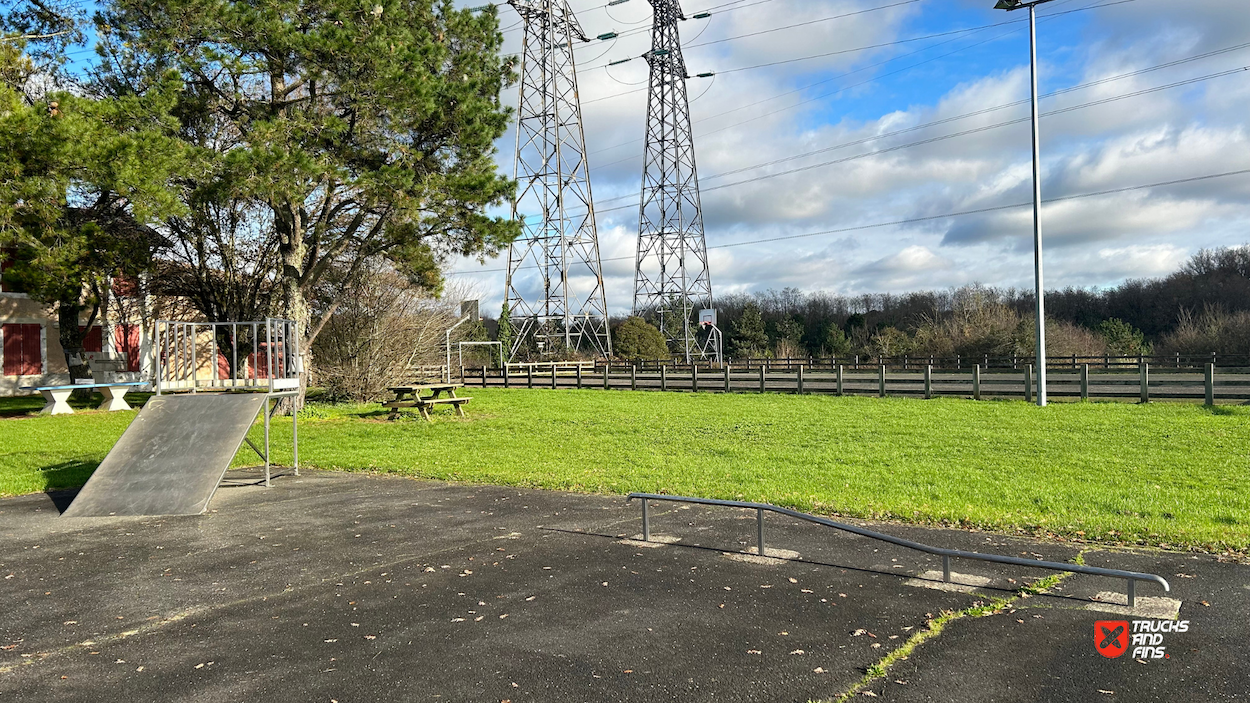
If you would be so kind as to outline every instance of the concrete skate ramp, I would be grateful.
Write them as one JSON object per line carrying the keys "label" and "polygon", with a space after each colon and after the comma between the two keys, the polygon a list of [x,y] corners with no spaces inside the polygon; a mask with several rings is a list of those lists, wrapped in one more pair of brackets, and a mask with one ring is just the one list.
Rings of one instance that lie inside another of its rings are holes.
{"label": "concrete skate ramp", "polygon": [[265,404],[266,396],[262,394],[186,394],[154,396],[150,399],[82,489],[62,517],[197,515],[203,513],[250,428]]}

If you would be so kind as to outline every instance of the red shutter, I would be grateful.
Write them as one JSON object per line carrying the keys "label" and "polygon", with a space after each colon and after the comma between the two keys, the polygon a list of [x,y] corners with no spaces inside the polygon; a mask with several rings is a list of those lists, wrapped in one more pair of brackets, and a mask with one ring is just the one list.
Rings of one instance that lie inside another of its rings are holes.
{"label": "red shutter", "polygon": [[[102,328],[99,326],[93,326],[87,333],[83,342],[83,347],[85,352],[102,352]],[[86,329],[80,326],[80,333]]]}
{"label": "red shutter", "polygon": [[42,375],[41,324],[4,324],[3,329],[3,373],[7,376],[19,376]]}
{"label": "red shutter", "polygon": [[126,354],[127,360],[127,372],[139,372],[141,363],[141,335],[142,329],[140,325],[128,324],[122,324],[115,327],[115,350]]}

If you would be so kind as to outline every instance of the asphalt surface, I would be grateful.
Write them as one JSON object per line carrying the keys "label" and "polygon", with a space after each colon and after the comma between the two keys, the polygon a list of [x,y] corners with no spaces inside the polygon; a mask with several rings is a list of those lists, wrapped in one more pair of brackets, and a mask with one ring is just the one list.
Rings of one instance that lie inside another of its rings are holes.
{"label": "asphalt surface", "polygon": [[[797,561],[726,556],[754,550],[755,514],[737,509],[654,506],[652,533],[679,543],[649,547],[624,539],[640,533],[640,508],[621,499],[344,474],[314,473],[277,480],[273,488],[222,487],[203,517],[61,519],[71,495],[38,495],[0,500],[0,700],[47,701],[586,701],[802,701],[834,699],[845,692],[897,701],[1244,700],[1250,687],[1246,640],[1250,630],[1250,568],[1188,554],[1091,552],[1086,563],[1159,573],[1170,580],[1187,633],[1165,635],[1166,658],[1103,657],[1094,649],[1094,621],[1142,618],[1088,610],[1113,599],[1124,583],[1094,576],[1070,575],[1048,595],[1019,598],[1018,588],[1051,572],[976,562],[954,562],[954,570],[985,584],[969,592],[937,590],[938,581],[914,578],[942,568],[937,558],[777,516],[768,517],[768,546],[798,552]],[[877,529],[939,546],[1068,561],[1079,547],[978,533],[887,525]],[[855,690],[870,667],[926,629],[931,618],[989,603],[994,599],[1012,599],[992,616],[956,618],[873,681]],[[1156,587],[1139,584],[1141,602],[1175,612]]]}

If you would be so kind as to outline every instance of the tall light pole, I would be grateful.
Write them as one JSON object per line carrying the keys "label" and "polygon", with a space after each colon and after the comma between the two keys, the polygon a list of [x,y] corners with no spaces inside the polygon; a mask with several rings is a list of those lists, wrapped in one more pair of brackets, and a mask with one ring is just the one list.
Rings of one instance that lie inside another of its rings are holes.
{"label": "tall light pole", "polygon": [[1040,137],[1038,97],[1038,73],[1036,27],[1036,6],[1053,0],[1035,0],[1029,3],[1018,0],[999,0],[994,8],[1009,11],[1026,8],[1029,12],[1030,32],[1033,166],[1035,282],[1036,324],[1037,404],[1041,407],[1047,406],[1047,361],[1045,341],[1045,314],[1042,237],[1040,225],[1041,195],[1040,164]]}

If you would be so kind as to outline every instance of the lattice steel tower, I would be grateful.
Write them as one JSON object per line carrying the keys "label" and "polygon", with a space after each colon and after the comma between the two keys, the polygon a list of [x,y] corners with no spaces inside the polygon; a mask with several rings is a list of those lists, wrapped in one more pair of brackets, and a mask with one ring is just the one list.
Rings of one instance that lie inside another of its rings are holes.
{"label": "lattice steel tower", "polygon": [[636,314],[657,313],[673,350],[689,361],[714,355],[712,351],[699,345],[692,317],[696,309],[713,305],[686,83],[688,76],[681,49],[678,22],[684,18],[678,0],[649,0],[654,10],[652,49],[645,56],[650,66],[650,77],[638,246],[636,260],[634,310]]}
{"label": "lattice steel tower", "polygon": [[521,219],[529,209],[522,237],[511,245],[505,297],[515,332],[510,358],[532,340],[542,342],[542,350],[551,354],[559,348],[582,349],[603,356],[612,355],[606,303],[573,53],[573,41],[589,41],[565,0],[508,0],[525,21],[522,57],[515,170],[519,190],[513,204],[513,218]]}

